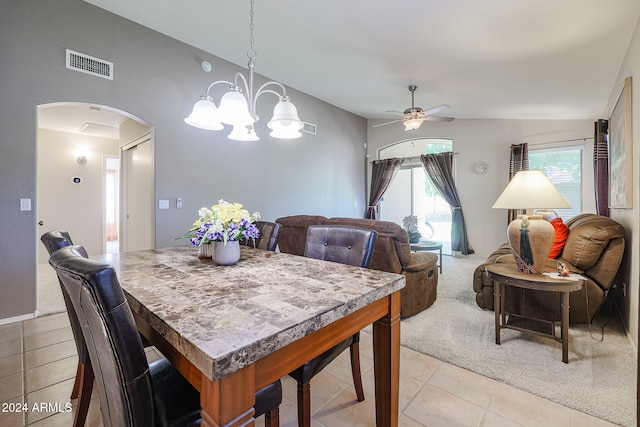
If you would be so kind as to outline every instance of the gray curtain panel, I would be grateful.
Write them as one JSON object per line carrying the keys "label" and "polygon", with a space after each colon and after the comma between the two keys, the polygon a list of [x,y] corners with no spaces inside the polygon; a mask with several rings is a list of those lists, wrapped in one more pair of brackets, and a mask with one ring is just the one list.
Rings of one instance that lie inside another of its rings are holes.
{"label": "gray curtain panel", "polygon": [[596,212],[598,215],[609,216],[608,200],[609,192],[608,148],[608,120],[600,119],[594,123],[595,127],[594,142],[594,181],[596,205]]}
{"label": "gray curtain panel", "polygon": [[[521,144],[515,144],[511,145],[511,150],[509,168],[509,182],[517,172],[529,170],[528,143],[523,143]],[[510,209],[508,212],[508,223],[510,223],[517,218],[518,212],[515,210]]]}
{"label": "gray curtain panel", "polygon": [[468,240],[467,230],[456,186],[453,177],[453,152],[445,152],[443,153],[421,155],[421,160],[424,168],[427,174],[440,194],[450,205],[453,211],[452,218],[451,241],[451,246],[453,251],[458,251],[465,255],[475,253]]}
{"label": "gray curtain panel", "polygon": [[403,159],[393,158],[374,161],[372,165],[372,173],[369,202],[367,210],[365,214],[365,218],[373,219],[377,219],[376,207],[393,178],[395,171],[401,166]]}

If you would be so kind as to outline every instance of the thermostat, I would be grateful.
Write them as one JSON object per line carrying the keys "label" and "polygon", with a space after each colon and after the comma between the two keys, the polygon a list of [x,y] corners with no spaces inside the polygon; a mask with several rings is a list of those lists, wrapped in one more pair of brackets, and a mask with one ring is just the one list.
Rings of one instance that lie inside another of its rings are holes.
{"label": "thermostat", "polygon": [[82,182],[82,178],[78,176],[74,176],[73,178],[72,176],[72,183],[76,185],[80,185]]}

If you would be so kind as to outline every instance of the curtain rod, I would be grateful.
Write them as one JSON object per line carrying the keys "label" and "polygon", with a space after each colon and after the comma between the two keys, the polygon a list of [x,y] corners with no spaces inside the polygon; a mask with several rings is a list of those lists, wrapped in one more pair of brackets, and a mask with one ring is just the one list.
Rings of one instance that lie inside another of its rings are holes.
{"label": "curtain rod", "polygon": [[[420,160],[420,156],[412,156],[410,157],[400,157],[399,159],[403,161],[411,161],[416,160],[414,161]],[[372,160],[368,163],[373,163],[382,160],[386,160],[384,159],[375,159],[377,160]],[[452,153],[454,156],[460,153],[457,152],[454,152]],[[437,153],[431,153],[434,154],[439,154]]]}
{"label": "curtain rod", "polygon": [[541,145],[554,144],[568,142],[581,141],[585,141],[588,139],[593,139],[594,137],[592,136],[590,137],[578,138],[562,140],[552,141],[537,143],[527,143],[530,145]]}

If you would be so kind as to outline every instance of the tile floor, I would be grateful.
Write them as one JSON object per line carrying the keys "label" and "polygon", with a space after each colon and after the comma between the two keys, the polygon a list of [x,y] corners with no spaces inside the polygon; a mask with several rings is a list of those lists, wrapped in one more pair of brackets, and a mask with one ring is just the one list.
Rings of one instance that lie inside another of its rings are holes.
{"label": "tile floor", "polygon": [[[401,348],[400,426],[461,427],[467,426],[482,427],[548,426],[567,427],[607,427],[611,424],[473,373],[405,348]],[[66,313],[61,313],[0,326],[0,427],[33,426],[71,426],[75,401],[71,402],[74,407],[70,413],[64,407],[69,402],[77,361],[75,346]],[[349,357],[347,351],[311,382],[313,427],[375,426],[371,334],[361,333],[361,359],[366,400],[360,403],[356,402],[351,379]],[[284,397],[280,410],[282,426],[296,426],[296,383],[289,378],[283,378]],[[97,392],[94,392],[86,427],[102,426]],[[26,404],[27,413],[11,412],[15,404]],[[154,349],[146,349],[149,360],[159,356]],[[255,425],[262,426],[264,422],[260,418]]]}

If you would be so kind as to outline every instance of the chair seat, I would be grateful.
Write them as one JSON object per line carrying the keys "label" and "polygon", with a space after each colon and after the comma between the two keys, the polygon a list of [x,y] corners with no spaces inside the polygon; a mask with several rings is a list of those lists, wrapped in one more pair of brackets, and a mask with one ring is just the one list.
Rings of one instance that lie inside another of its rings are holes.
{"label": "chair seat", "polygon": [[318,373],[334,360],[338,356],[355,342],[359,342],[359,332],[354,335],[346,339],[332,348],[321,354],[321,355],[306,363],[289,374],[293,378],[300,383],[304,383],[308,382]]}
{"label": "chair seat", "polygon": [[255,409],[254,419],[278,407],[282,401],[282,390],[281,381],[279,380],[274,382],[260,390],[256,393],[254,410]]}
{"label": "chair seat", "polygon": [[165,357],[149,363],[149,368],[155,396],[156,414],[156,425],[161,426],[194,426],[199,425],[201,420],[200,415],[199,394]]}

